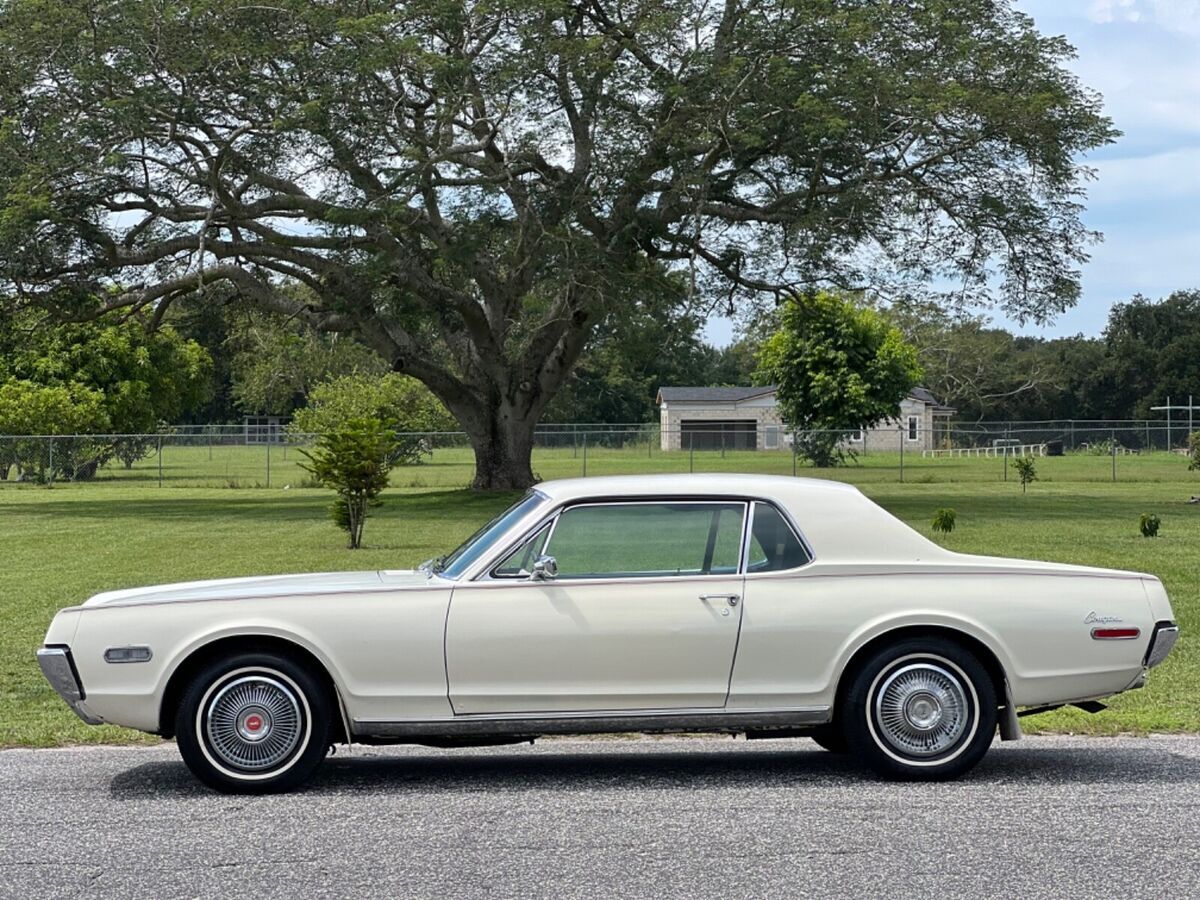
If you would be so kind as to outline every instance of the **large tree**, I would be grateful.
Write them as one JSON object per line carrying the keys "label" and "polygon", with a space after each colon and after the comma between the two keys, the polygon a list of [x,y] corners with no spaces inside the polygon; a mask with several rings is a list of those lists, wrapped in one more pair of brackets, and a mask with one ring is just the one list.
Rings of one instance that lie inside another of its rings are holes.
{"label": "large tree", "polygon": [[[528,485],[533,427],[607,309],[655,286],[666,268],[682,268],[698,296],[731,302],[740,295],[769,296],[823,283],[885,290],[889,283],[952,279],[961,298],[994,294],[1009,315],[1041,321],[1075,302],[1089,234],[1079,221],[1084,152],[1114,137],[1097,98],[1063,68],[1072,51],[1062,38],[1044,36],[1005,0],[493,0],[274,0],[266,4],[234,0],[7,0],[0,9],[0,276],[26,299],[78,317],[103,308],[147,309],[153,325],[177,299],[204,302],[205,288],[224,281],[246,303],[360,337],[399,371],[422,380],[456,416],[475,445],[478,487]],[[289,289],[296,281],[311,289],[310,301]]]}

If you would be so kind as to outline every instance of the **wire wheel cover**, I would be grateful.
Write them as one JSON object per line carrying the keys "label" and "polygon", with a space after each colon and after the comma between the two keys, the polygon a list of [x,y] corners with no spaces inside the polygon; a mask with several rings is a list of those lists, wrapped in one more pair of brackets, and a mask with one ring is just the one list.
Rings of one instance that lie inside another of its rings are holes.
{"label": "wire wheel cover", "polygon": [[206,731],[210,748],[226,764],[245,771],[261,771],[270,769],[289,758],[301,741],[304,725],[299,702],[291,689],[279,680],[266,675],[250,675],[233,680],[214,695],[206,710]]}
{"label": "wire wheel cover", "polygon": [[970,710],[966,691],[961,681],[949,670],[929,661],[903,666],[892,673],[882,682],[875,697],[874,714],[880,733],[893,748],[908,756],[927,757],[939,755],[953,748],[969,725]]}

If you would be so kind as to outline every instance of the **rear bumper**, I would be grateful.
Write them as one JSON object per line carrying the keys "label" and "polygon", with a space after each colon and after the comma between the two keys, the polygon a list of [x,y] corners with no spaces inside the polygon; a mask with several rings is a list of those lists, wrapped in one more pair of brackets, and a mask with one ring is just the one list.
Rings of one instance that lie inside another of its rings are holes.
{"label": "rear bumper", "polygon": [[47,646],[36,651],[39,665],[48,682],[73,711],[86,723],[90,725],[101,724],[104,720],[89,711],[84,702],[86,696],[68,647],[62,646]]}
{"label": "rear bumper", "polygon": [[1143,664],[1146,669],[1151,669],[1162,663],[1168,656],[1178,639],[1179,635],[1179,626],[1173,622],[1159,622],[1155,626]]}

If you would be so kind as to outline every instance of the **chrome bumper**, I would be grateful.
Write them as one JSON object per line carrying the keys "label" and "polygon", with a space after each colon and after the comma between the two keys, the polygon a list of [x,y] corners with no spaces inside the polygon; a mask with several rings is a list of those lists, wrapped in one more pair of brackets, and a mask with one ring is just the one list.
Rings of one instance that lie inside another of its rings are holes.
{"label": "chrome bumper", "polygon": [[1166,659],[1179,637],[1179,627],[1175,623],[1167,622],[1161,622],[1156,624],[1144,662],[1144,668],[1149,669],[1160,664]]}
{"label": "chrome bumper", "polygon": [[42,647],[37,652],[38,663],[45,677],[57,693],[84,722],[91,725],[101,724],[103,720],[89,712],[84,703],[86,695],[81,684],[68,648],[61,646]]}

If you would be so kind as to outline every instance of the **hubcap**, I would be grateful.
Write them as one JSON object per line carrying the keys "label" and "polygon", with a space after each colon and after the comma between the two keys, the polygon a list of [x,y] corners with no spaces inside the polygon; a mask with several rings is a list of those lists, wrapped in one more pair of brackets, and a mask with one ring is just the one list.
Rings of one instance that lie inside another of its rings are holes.
{"label": "hubcap", "polygon": [[959,678],[947,669],[933,663],[923,662],[905,666],[890,674],[881,684],[876,695],[874,715],[881,735],[894,749],[911,756],[927,757],[944,753],[955,745],[967,727],[969,715],[969,706],[966,692]]}
{"label": "hubcap", "polygon": [[235,679],[215,694],[207,707],[207,733],[212,750],[226,763],[242,770],[257,771],[269,769],[289,757],[300,742],[302,733],[302,717],[298,700],[292,690],[278,679],[265,675],[252,675]]}

